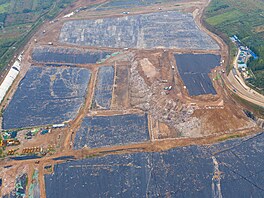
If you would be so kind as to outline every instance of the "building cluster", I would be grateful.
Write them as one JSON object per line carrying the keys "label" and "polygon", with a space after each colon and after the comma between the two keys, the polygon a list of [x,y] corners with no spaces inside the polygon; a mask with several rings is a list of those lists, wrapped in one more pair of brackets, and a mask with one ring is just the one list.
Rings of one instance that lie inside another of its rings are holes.
{"label": "building cluster", "polygon": [[245,70],[246,67],[247,69],[247,61],[248,61],[250,57],[254,57],[252,58],[257,59],[258,57],[251,49],[246,46],[243,45],[241,41],[240,41],[236,35],[232,35],[234,36],[230,37],[231,41],[238,47],[239,51],[239,56],[237,62],[239,70],[240,69]]}
{"label": "building cluster", "polygon": [[238,67],[239,68],[247,68],[247,61],[251,56],[249,52],[249,49],[247,47],[241,46],[239,48],[239,53],[240,51],[239,56],[237,61]]}

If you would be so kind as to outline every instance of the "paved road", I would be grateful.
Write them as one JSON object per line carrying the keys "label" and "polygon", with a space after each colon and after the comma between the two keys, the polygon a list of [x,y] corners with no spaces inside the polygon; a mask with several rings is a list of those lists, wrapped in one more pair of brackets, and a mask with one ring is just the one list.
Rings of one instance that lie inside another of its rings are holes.
{"label": "paved road", "polygon": [[233,90],[235,89],[237,95],[246,100],[257,105],[264,107],[264,96],[253,90],[244,83],[241,76],[238,71],[237,60],[239,56],[239,52],[238,54],[234,61],[235,70],[237,74],[237,77],[241,80],[239,80],[234,76],[236,75],[235,73],[231,71],[228,76],[228,80],[230,85],[228,87]]}
{"label": "paved road", "polygon": [[[232,71],[231,73],[227,76],[229,77],[224,76],[224,80],[227,87],[231,90],[236,90],[236,94],[242,98],[250,102],[259,106],[264,107],[264,96],[246,86],[244,82],[240,80],[240,82],[236,79]],[[208,0],[207,4],[205,6],[200,12],[195,14],[196,21],[200,28],[203,30],[217,41],[217,42],[221,47],[222,60],[223,58],[227,64],[228,62],[228,48],[226,44],[224,42],[219,36],[214,34],[204,27],[200,20],[201,16],[202,14],[203,16],[204,8],[206,7],[208,6],[211,1],[212,0]],[[238,55],[234,61],[235,66],[237,67],[237,63]],[[244,86],[245,87],[247,88],[245,90]],[[242,82],[243,86],[241,84]]]}

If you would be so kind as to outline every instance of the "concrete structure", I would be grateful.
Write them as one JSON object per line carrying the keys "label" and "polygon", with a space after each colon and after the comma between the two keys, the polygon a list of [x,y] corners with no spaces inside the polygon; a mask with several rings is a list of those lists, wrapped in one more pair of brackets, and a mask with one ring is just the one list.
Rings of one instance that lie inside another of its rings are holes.
{"label": "concrete structure", "polygon": [[51,127],[56,128],[61,128],[65,127],[65,124],[55,124]]}
{"label": "concrete structure", "polygon": [[[247,86],[242,79],[243,79],[240,74],[238,70],[237,59],[238,61],[239,54],[240,53],[238,53],[234,61],[234,67],[232,71],[232,72],[229,73],[228,78],[229,83],[226,83],[228,86],[230,90],[235,90],[236,94],[242,98],[250,102],[259,106],[264,107],[264,96],[259,93],[248,87]],[[231,84],[231,86],[228,85]],[[239,79],[241,80],[238,80]]]}
{"label": "concrete structure", "polygon": [[20,69],[20,63],[17,59],[9,71],[7,75],[4,80],[0,86],[0,103],[2,102],[7,92],[11,86],[13,82],[16,78],[19,73]]}
{"label": "concrete structure", "polygon": [[245,63],[240,63],[242,64],[238,64],[238,68],[247,68],[247,64]]}

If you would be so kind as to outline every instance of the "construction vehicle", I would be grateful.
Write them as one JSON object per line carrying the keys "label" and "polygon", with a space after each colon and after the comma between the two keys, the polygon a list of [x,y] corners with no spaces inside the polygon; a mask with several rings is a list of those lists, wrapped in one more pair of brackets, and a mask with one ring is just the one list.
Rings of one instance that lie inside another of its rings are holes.
{"label": "construction vehicle", "polygon": [[172,90],[172,86],[168,86],[170,87],[165,87],[164,90],[168,90],[168,91]]}
{"label": "construction vehicle", "polygon": [[22,154],[32,153],[41,152],[42,150],[42,148],[38,147],[32,147],[30,148],[25,148],[22,150]]}
{"label": "construction vehicle", "polygon": [[13,149],[12,149],[8,151],[7,155],[14,155],[15,154],[15,150]]}
{"label": "construction vehicle", "polygon": [[26,153],[26,149],[25,147],[22,151],[23,154]]}
{"label": "construction vehicle", "polygon": [[14,165],[6,165],[8,166],[4,166],[4,168],[10,168]]}
{"label": "construction vehicle", "polygon": [[10,139],[6,140],[7,147],[8,146],[13,146],[21,144],[20,143],[20,141],[19,140]]}

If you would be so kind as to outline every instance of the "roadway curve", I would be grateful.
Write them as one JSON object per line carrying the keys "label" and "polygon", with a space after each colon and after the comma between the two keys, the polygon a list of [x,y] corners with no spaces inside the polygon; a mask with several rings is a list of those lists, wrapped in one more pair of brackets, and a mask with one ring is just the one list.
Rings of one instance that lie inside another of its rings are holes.
{"label": "roadway curve", "polygon": [[[223,75],[223,79],[226,85],[231,91],[236,90],[235,94],[236,94],[243,99],[254,104],[259,106],[264,107],[264,96],[257,92],[246,86],[243,80],[240,80],[240,82],[235,78],[235,74],[231,71],[228,76],[225,74]],[[201,27],[200,28],[213,38],[219,45],[221,49],[221,53],[222,57],[225,61],[224,62],[223,67],[227,67],[228,62],[229,58],[228,51],[228,47],[224,41],[217,35],[211,32],[204,26],[202,21],[202,17],[204,14],[205,9],[209,4],[212,0],[209,0],[202,10],[195,16],[197,24]],[[234,61],[236,67],[238,55]]]}
{"label": "roadway curve", "polygon": [[245,84],[238,70],[238,66],[237,61],[239,57],[240,51],[238,51],[238,53],[234,61],[234,68],[236,72],[233,72],[233,70],[230,72],[227,78],[229,83],[231,84],[231,87],[228,88],[230,88],[234,91],[235,89],[235,93],[242,98],[250,102],[260,106],[264,107],[264,96],[257,92],[252,89]]}

